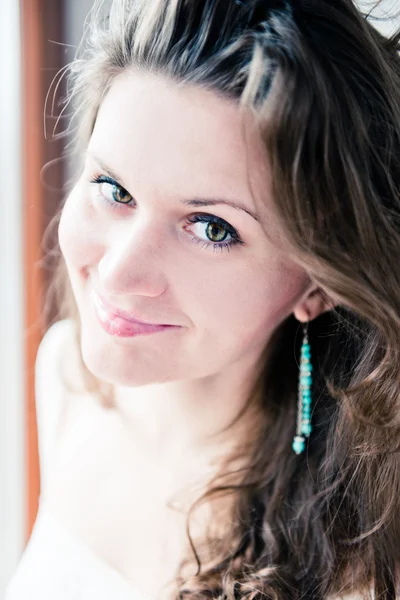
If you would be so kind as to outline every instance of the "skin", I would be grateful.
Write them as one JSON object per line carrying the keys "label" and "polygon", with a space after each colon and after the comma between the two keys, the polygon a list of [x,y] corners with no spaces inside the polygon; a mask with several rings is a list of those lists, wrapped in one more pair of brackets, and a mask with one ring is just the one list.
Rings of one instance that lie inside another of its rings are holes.
{"label": "skin", "polygon": [[[249,114],[244,117],[235,104],[196,87],[181,88],[166,79],[141,73],[127,72],[116,78],[102,103],[88,147],[84,169],[66,203],[59,226],[59,239],[81,318],[83,358],[87,366],[96,376],[115,385],[117,404],[126,427],[140,432],[143,441],[159,460],[176,460],[183,451],[196,453],[228,441],[217,433],[240,411],[259,357],[273,332],[292,312],[299,321],[311,320],[327,309],[317,287],[289,255],[272,206],[267,156]],[[89,296],[93,286],[102,292],[113,305],[157,322],[181,325],[159,334],[123,339],[109,335],[98,325]],[[224,229],[211,233],[206,223],[187,223],[187,217],[199,213],[215,215],[233,226],[245,244],[214,252],[218,234],[233,239]],[[130,206],[118,204],[116,211],[103,201],[118,190],[109,183],[90,183],[92,177],[111,173],[129,194]],[[259,222],[245,212],[225,205],[199,207],[185,206],[180,201],[194,198],[224,198],[239,201],[258,216]],[[192,237],[211,243],[208,249],[192,241]]]}

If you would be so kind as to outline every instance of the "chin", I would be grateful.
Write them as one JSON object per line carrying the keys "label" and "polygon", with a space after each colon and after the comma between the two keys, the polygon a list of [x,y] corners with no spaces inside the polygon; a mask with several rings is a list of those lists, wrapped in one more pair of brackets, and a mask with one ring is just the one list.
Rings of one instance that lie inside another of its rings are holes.
{"label": "chin", "polygon": [[94,332],[82,325],[81,342],[82,357],[87,369],[97,378],[110,384],[131,387],[139,387],[151,384],[163,383],[179,379],[179,375],[175,371],[175,369],[159,356],[155,356],[134,345],[129,346],[111,338],[105,332]]}

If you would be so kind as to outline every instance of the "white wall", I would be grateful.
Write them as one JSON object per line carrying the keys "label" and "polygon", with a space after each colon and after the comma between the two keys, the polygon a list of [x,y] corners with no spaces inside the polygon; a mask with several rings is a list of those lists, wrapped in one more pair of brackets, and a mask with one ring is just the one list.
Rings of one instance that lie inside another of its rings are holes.
{"label": "white wall", "polygon": [[396,13],[400,13],[400,4],[399,0],[382,0],[378,7],[372,10],[371,9],[377,2],[377,0],[356,0],[356,3],[363,13],[367,13],[371,11],[371,16],[386,19],[380,21],[373,18],[371,19],[371,23],[385,35],[392,35],[400,26],[400,15],[394,20]]}
{"label": "white wall", "polygon": [[0,205],[0,416],[0,598],[4,597],[5,586],[15,568],[24,545],[25,527],[25,441],[23,331],[22,221],[20,123],[20,91],[21,87],[19,2],[15,0],[0,0],[0,62],[1,82],[0,105],[0,162],[1,182]]}

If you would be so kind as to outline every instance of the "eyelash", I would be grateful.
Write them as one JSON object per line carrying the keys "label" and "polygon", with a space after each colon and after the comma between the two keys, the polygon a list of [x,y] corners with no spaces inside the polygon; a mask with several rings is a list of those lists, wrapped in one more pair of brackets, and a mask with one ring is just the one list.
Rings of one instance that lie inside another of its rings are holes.
{"label": "eyelash", "polygon": [[[209,223],[214,223],[221,226],[230,234],[232,239],[228,242],[207,242],[194,236],[192,238],[192,242],[198,244],[207,249],[212,246],[214,251],[230,250],[232,246],[244,244],[236,230],[222,219],[214,215],[208,215],[204,213],[198,213],[187,218],[187,224],[191,224],[200,222]],[[90,178],[90,183],[97,184],[107,183],[120,189],[125,192],[127,191],[113,179],[105,175],[97,175]],[[113,210],[118,210],[122,208],[122,206],[133,206],[129,203],[118,202],[117,200],[113,201],[103,195],[101,195],[104,202]]]}

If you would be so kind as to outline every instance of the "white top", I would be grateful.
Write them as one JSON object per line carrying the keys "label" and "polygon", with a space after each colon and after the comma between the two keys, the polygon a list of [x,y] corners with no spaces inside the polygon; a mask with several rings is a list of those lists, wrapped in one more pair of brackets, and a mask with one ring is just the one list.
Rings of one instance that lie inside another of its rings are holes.
{"label": "white top", "polygon": [[129,581],[96,555],[87,547],[73,537],[46,508],[41,502],[38,513],[31,536],[16,570],[6,590],[5,600],[148,600],[131,585]]}
{"label": "white top", "polygon": [[[39,507],[32,533],[15,572],[7,586],[5,600],[152,600],[135,589],[131,582],[71,534],[46,507],[43,499],[39,497]],[[63,320],[52,326],[45,335],[40,345],[36,361],[35,378],[36,406],[41,489],[44,488],[48,468],[65,406],[65,394],[60,377],[57,350],[63,347],[63,340],[73,332],[73,321]],[[90,432],[91,422],[83,420],[78,428],[73,446],[69,445],[69,454],[64,457],[64,461],[68,459]],[[329,600],[359,600],[360,596],[354,594]]]}

